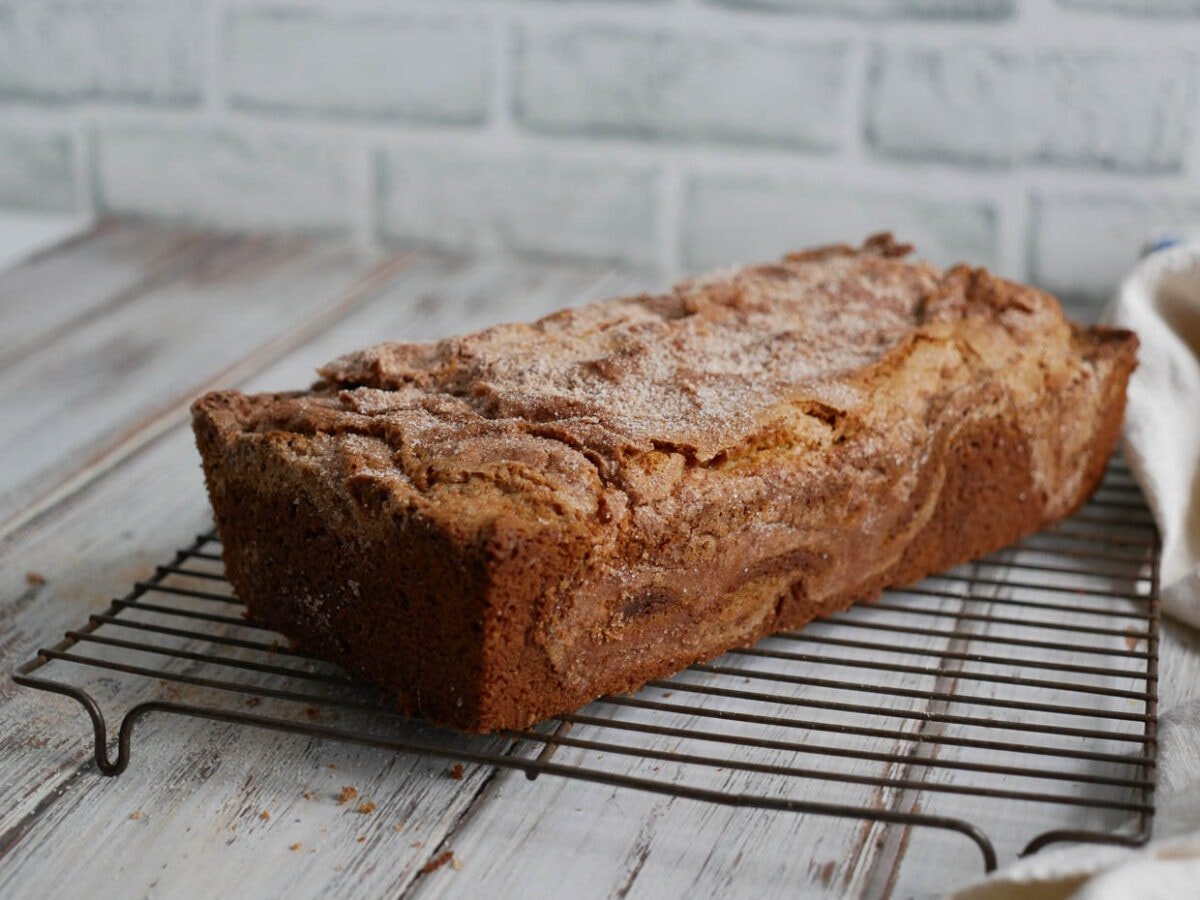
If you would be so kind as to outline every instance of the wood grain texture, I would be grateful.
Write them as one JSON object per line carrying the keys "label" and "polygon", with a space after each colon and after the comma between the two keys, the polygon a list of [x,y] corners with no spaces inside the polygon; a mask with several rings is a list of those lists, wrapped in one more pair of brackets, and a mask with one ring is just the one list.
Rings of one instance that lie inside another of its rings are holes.
{"label": "wood grain texture", "polygon": [[6,326],[0,337],[0,369],[10,367],[24,357],[79,327],[84,321],[100,317],[149,290],[158,282],[183,273],[229,240],[207,232],[136,228],[106,219],[79,236],[33,256],[0,273],[0,314]]}
{"label": "wood grain texture", "polygon": [[[371,292],[382,275],[403,264],[403,259],[370,266],[343,249],[297,241],[207,237],[191,242],[202,249],[185,253],[191,264],[166,266],[160,274],[145,274],[133,285],[117,292],[121,302],[103,301],[104,315],[78,317],[70,330],[48,332],[43,343],[1,371],[5,388],[0,415],[20,439],[0,446],[0,534],[38,510],[37,500],[58,491],[74,474],[93,468],[136,436],[148,437],[168,423],[178,423],[192,397],[215,379],[230,377],[237,366],[259,368],[288,344],[288,335],[304,334],[313,317],[323,319],[331,309],[339,315]],[[149,269],[161,252],[139,247],[136,256]],[[156,249],[161,239],[152,232],[145,239]],[[74,273],[57,289],[71,291]],[[120,227],[115,236],[103,231],[102,237],[128,237]],[[135,268],[122,258],[121,268]],[[114,252],[127,253],[123,243]]]}
{"label": "wood grain texture", "polygon": [[[323,741],[160,715],[138,725],[131,769],[115,780],[95,771],[86,719],[73,702],[17,687],[4,678],[0,682],[0,896],[396,896],[765,897],[929,894],[978,873],[979,854],[962,836],[817,817],[737,810],[546,777],[530,783],[522,775],[468,766],[459,782],[440,763]],[[443,258],[358,259],[337,246],[293,241],[255,241],[106,223],[84,237],[0,275],[0,316],[22,318],[24,336],[0,344],[0,415],[20,420],[41,448],[33,465],[0,449],[0,604],[0,669],[10,669],[141,578],[209,520],[185,409],[193,394],[209,388],[285,389],[308,383],[314,367],[343,352],[382,340],[432,338],[654,284],[646,275],[605,268]],[[1162,709],[1200,693],[1200,641],[1193,631],[1166,624],[1162,648]],[[945,780],[948,771],[923,764],[920,752],[901,765],[781,749],[759,757],[870,778]],[[1013,593],[1003,584],[973,596],[961,584],[942,599],[898,596],[943,614],[938,627],[1005,633],[962,614],[990,610]],[[864,694],[899,734],[950,728],[930,718],[946,702]],[[949,664],[931,674],[900,673],[888,687],[964,692],[1004,701],[1007,687],[969,680]],[[169,688],[100,672],[81,675],[111,715]],[[753,733],[819,747],[895,750],[910,743],[771,727]],[[821,797],[911,809],[916,795],[898,788],[848,783]],[[711,728],[711,697],[674,695],[674,725]],[[922,794],[923,810],[961,814],[974,799]],[[648,764],[590,754],[589,763],[674,778]],[[376,808],[362,814],[336,800],[348,784]],[[969,762],[989,757],[977,750],[940,746],[938,759]],[[908,644],[935,653],[958,646],[935,635],[916,635]],[[731,654],[723,662],[743,670],[772,670],[770,661]],[[716,771],[709,784],[734,789],[745,783],[735,771]],[[424,865],[449,850],[460,864],[422,873]],[[1015,809],[1001,843],[1020,839],[1022,811]],[[640,746],[670,750],[680,741],[652,734]],[[63,296],[62,304],[25,305],[29,296]],[[639,712],[616,707],[601,712],[634,722]],[[974,671],[1017,671],[1020,653],[1009,664]],[[796,791],[795,781],[779,778],[774,789]],[[22,398],[37,397],[41,410],[22,409]],[[584,758],[583,751],[561,750],[561,761]],[[870,650],[839,649],[848,662]],[[860,669],[844,668],[835,677],[863,677]],[[26,582],[27,571],[46,577],[44,585]]]}

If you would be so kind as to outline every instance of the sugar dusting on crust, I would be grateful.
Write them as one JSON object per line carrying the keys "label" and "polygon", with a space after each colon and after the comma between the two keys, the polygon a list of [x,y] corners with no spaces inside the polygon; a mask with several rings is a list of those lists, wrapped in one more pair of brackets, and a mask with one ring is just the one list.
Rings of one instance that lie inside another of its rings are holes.
{"label": "sugar dusting on crust", "polygon": [[585,445],[595,444],[597,430],[640,450],[669,445],[705,462],[745,437],[766,410],[785,400],[799,398],[877,360],[913,329],[922,299],[937,286],[940,273],[930,266],[906,264],[871,252],[822,256],[751,267],[682,283],[671,292],[598,303],[557,313],[532,324],[500,325],[478,333],[429,344],[383,344],[336,360],[319,370],[328,383],[343,389],[342,402],[361,413],[386,415],[421,407],[435,414],[562,423]]}
{"label": "sugar dusting on crust", "polygon": [[550,506],[559,514],[604,517],[666,490],[654,453],[680,454],[690,465],[716,465],[783,452],[791,453],[797,474],[825,480],[829,462],[820,451],[842,443],[836,465],[876,468],[889,457],[901,467],[919,465],[935,419],[964,399],[978,406],[981,387],[998,389],[1030,432],[1034,475],[1049,510],[1066,502],[1076,486],[1063,481],[1072,454],[1089,435],[1087,423],[1053,441],[1055,408],[1044,402],[1047,392],[1095,379],[1053,297],[964,266],[945,271],[901,258],[911,249],[879,234],[857,249],[840,245],[792,254],[777,262],[721,272],[683,282],[669,292],[622,298],[561,311],[529,324],[507,324],[432,343],[385,343],[340,358],[319,369],[322,379],[311,392],[238,399],[247,428],[260,434],[330,435],[336,441],[336,457],[312,465],[334,466],[349,481],[376,480],[389,491],[463,500],[462,514],[478,507],[462,484],[488,482],[509,502]]}

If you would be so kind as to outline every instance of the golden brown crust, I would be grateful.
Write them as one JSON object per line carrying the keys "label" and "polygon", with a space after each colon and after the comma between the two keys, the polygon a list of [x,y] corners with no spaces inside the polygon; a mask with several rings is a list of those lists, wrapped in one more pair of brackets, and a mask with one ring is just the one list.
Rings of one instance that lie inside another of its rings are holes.
{"label": "golden brown crust", "polygon": [[1116,438],[1137,341],[1129,332],[1075,327],[1048,295],[961,265],[946,272],[899,258],[909,249],[879,235],[859,249],[834,246],[684,283],[667,294],[613,300],[433,344],[387,344],[335,360],[310,392],[247,397],[232,391],[205,396],[194,407],[196,430],[232,583],[255,616],[394,692],[407,710],[468,731],[520,726],[707,658],[1004,545],[1074,510],[1097,483]]}

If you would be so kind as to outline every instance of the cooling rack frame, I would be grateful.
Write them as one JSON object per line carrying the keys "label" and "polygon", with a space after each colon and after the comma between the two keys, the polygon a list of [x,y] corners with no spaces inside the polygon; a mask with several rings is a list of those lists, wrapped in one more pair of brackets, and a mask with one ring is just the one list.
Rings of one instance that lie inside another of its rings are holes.
{"label": "cooling rack frame", "polygon": [[[1148,839],[1155,807],[1160,541],[1125,463],[1114,458],[1099,492],[1083,510],[1061,525],[969,567],[966,576],[947,573],[934,579],[967,585],[958,595],[923,582],[825,620],[842,626],[841,634],[813,634],[811,628],[773,638],[775,650],[761,645],[731,652],[736,660],[805,666],[794,673],[732,667],[727,657],[651,683],[641,693],[601,700],[611,708],[667,717],[685,709],[711,722],[780,726],[843,737],[894,738],[914,746],[943,745],[1128,766],[1135,774],[1119,778],[1072,771],[913,756],[911,747],[893,752],[760,740],[595,714],[594,705],[531,729],[501,733],[509,745],[501,751],[388,736],[312,721],[297,708],[295,717],[262,714],[243,708],[159,698],[134,703],[121,716],[112,750],[107,717],[89,690],[43,671],[55,663],[165,681],[204,691],[298,704],[318,704],[396,715],[383,699],[363,686],[363,699],[333,699],[320,693],[216,677],[206,667],[325,684],[348,685],[348,677],[331,668],[316,674],[281,663],[312,658],[289,648],[265,628],[228,613],[240,608],[232,594],[174,585],[176,580],[223,582],[215,532],[200,534],[151,576],[18,668],[12,677],[21,685],[70,697],[84,707],[93,725],[95,763],[103,775],[118,776],[130,765],[135,725],[148,716],[164,714],[212,720],[523,772],[531,779],[551,775],[730,806],[945,829],[963,835],[976,845],[989,872],[997,866],[997,851],[988,833],[977,821],[904,809],[824,802],[817,796],[796,797],[717,789],[554,759],[560,749],[650,759],[681,768],[720,766],[810,782],[870,784],[917,792],[963,793],[989,800],[1027,800],[1123,811],[1132,814],[1133,828],[1121,833],[1058,826],[1032,835],[1021,855],[1064,841],[1140,845]],[[746,762],[724,756],[654,750],[629,743],[632,734],[812,755],[816,752],[948,772],[1036,778],[1127,789],[1136,796],[1121,802],[920,779],[865,776],[800,766]],[[968,712],[886,712],[903,722],[916,718],[977,730],[984,736],[925,736],[895,728],[723,709],[699,710],[663,700],[664,691],[750,703],[769,701],[792,711],[880,714],[865,701],[878,696],[911,697],[968,707]],[[955,676],[982,685],[1016,686],[1033,691],[1064,686],[1084,694],[1122,698],[1141,705],[1141,713],[1123,713],[933,690],[919,690],[827,677],[829,668],[851,667],[891,675],[937,676],[950,662],[960,667]],[[1143,727],[1117,738],[1137,747],[1137,755],[1047,748],[1002,739],[1013,734],[1050,734],[1088,741],[1113,738],[1112,732],[977,715],[978,708],[1109,719]],[[919,651],[907,662],[853,660],[828,655],[830,649],[887,650],[858,632],[932,635],[968,641],[965,650]],[[963,665],[1001,666],[1005,647],[1087,654],[1089,636],[1128,638],[1127,649],[1095,649],[1096,665],[1069,665],[1050,659],[1021,661],[1033,674],[968,672]],[[1127,673],[1144,684],[1142,691],[1095,688],[1059,680],[1066,674],[1103,675],[1105,657],[1132,660],[1140,667]],[[1049,583],[1052,577],[1093,576],[1098,571],[1146,588],[1120,592]],[[1071,561],[1069,565],[1017,563],[1010,553],[1044,537],[1059,544],[1038,553]],[[103,646],[111,653],[160,655],[185,665],[184,672],[89,654],[88,648]],[[1134,621],[1138,629],[1028,620],[1032,612]],[[958,632],[970,625],[1046,629],[1054,640]],[[907,597],[958,598],[961,608],[947,612],[896,601],[898,592]],[[1032,592],[1041,599],[966,596],[972,585]],[[741,686],[747,675],[800,692],[774,696]],[[864,702],[830,702],[806,698],[804,689],[846,691]],[[916,624],[880,623],[876,612],[916,616]],[[137,620],[130,613],[148,613],[185,623],[178,627]],[[211,604],[222,613],[171,604],[172,598]],[[153,644],[151,635],[188,640],[184,648]],[[266,662],[227,655],[231,648],[268,655]],[[580,727],[615,733],[604,741],[578,735]],[[972,641],[1000,646],[996,653],[969,652]],[[1108,571],[1100,563],[1137,566],[1137,573]],[[924,623],[952,617],[949,631]],[[984,600],[989,611],[975,612],[970,600]],[[938,659],[937,667],[920,663],[921,654]],[[248,630],[270,640],[232,636]],[[220,635],[202,630],[201,625],[225,629]]]}

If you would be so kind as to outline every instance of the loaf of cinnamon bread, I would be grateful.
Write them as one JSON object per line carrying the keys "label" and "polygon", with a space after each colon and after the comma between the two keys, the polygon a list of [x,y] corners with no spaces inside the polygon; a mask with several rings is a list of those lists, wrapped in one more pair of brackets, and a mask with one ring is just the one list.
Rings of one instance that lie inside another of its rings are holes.
{"label": "loaf of cinnamon bread", "polygon": [[1052,296],[963,265],[947,270],[904,259],[909,249],[880,234],[859,247],[833,246],[684,282],[666,293],[615,299],[432,343],[386,343],[334,360],[309,391],[248,396],[232,391],[207,394],[194,404],[194,424],[230,581],[253,617],[394,694],[403,710],[468,732],[520,727],[820,617],[996,549],[1071,513],[1098,484],[1118,433],[1137,343],[1130,332],[1070,324]]}

